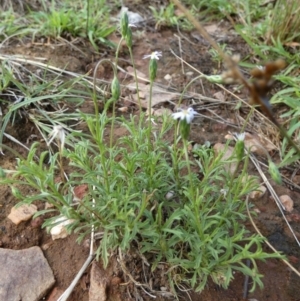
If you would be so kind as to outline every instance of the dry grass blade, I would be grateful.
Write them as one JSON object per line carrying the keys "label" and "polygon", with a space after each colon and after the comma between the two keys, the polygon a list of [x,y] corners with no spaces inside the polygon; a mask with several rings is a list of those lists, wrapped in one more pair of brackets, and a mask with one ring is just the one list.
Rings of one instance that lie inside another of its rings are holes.
{"label": "dry grass blade", "polygon": [[[28,152],[29,150],[29,148],[18,140],[12,136],[6,133],[4,133],[5,138],[6,137],[13,142],[21,146],[27,150]],[[1,146],[0,148],[0,153],[4,154],[2,152]]]}
{"label": "dry grass blade", "polygon": [[[15,56],[5,55],[0,55],[0,60],[4,61],[8,60],[13,63],[20,63],[29,64],[34,66],[43,68],[51,71],[58,72],[64,74],[69,75],[76,78],[81,77],[83,81],[87,82],[90,86],[93,86],[93,82],[89,80],[92,77],[85,76],[69,71],[59,68],[43,63],[36,61],[30,60],[28,59]],[[105,91],[96,86],[95,88],[98,92],[105,93]]]}

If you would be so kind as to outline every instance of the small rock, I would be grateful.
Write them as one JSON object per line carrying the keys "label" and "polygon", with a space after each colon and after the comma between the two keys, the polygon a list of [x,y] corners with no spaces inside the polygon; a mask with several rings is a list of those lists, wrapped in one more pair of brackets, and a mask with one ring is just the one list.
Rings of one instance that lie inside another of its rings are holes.
{"label": "small rock", "polygon": [[279,198],[281,202],[285,208],[287,212],[291,212],[293,209],[294,202],[293,201],[288,195],[283,195],[279,197]]}
{"label": "small rock", "polygon": [[127,13],[128,19],[129,24],[138,24],[144,22],[144,18],[140,15],[137,13],[130,11],[129,11],[128,7],[123,6],[119,14],[119,18],[121,18],[122,14],[125,12]]}
{"label": "small rock", "polygon": [[169,200],[173,198],[175,194],[174,195],[174,191],[169,191],[165,196],[166,200]]}
{"label": "small rock", "polygon": [[251,191],[249,195],[250,199],[255,200],[260,198],[266,193],[267,189],[263,184],[262,186],[260,186],[257,190],[253,191]]}
{"label": "small rock", "polygon": [[65,226],[72,223],[75,220],[69,219],[68,220],[65,216],[61,216],[52,222],[55,223],[61,222],[55,226],[51,228],[50,233],[52,237],[53,241],[54,240],[67,237],[69,234]]}
{"label": "small rock", "polygon": [[21,223],[22,221],[26,221],[30,219],[37,211],[37,206],[30,204],[31,205],[24,204],[24,205],[17,207],[12,207],[10,214],[9,213],[8,217],[13,223],[17,225]]}
{"label": "small rock", "polygon": [[172,77],[170,74],[166,74],[164,77],[165,80],[167,81],[171,81]]}
{"label": "small rock", "polygon": [[0,248],[0,281],[1,285],[0,294],[0,300],[7,300],[38,301],[42,299],[55,282],[55,280],[51,269],[40,248],[36,246],[28,249],[18,250],[4,249]]}
{"label": "small rock", "polygon": [[128,111],[128,107],[126,106],[124,107],[117,108],[119,109],[117,110],[123,113],[129,112]]}
{"label": "small rock", "polygon": [[106,276],[105,271],[99,267],[97,263],[94,261],[92,265],[91,272],[90,282],[89,297],[89,301],[103,301],[107,300],[107,296],[108,280]]}

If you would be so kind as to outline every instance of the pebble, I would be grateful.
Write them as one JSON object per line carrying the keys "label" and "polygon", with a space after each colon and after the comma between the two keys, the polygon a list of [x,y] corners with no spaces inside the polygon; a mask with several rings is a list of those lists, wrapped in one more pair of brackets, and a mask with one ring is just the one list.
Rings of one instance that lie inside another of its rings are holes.
{"label": "pebble", "polygon": [[266,193],[267,189],[263,184],[262,186],[261,186],[256,190],[250,192],[249,197],[250,199],[255,200],[260,198]]}
{"label": "pebble", "polygon": [[13,223],[17,225],[21,223],[22,221],[26,221],[30,219],[37,211],[37,206],[36,206],[32,204],[28,205],[29,204],[25,204],[17,207],[12,207],[10,214],[9,213],[8,217]]}
{"label": "pebble", "polygon": [[165,80],[170,81],[172,78],[173,77],[169,74],[166,74],[164,77]]}
{"label": "pebble", "polygon": [[174,195],[174,191],[169,191],[165,196],[166,200],[169,200],[173,198],[175,194]]}
{"label": "pebble", "polygon": [[292,212],[293,210],[294,203],[292,199],[291,200],[290,196],[286,195],[283,195],[279,197],[279,198],[281,202],[285,208],[287,212]]}
{"label": "pebble", "polygon": [[66,226],[74,221],[75,220],[69,219],[68,219],[64,216],[59,216],[55,221],[54,219],[53,224],[59,222],[61,222],[55,226],[51,228],[50,233],[52,237],[53,240],[64,238],[68,236],[69,234],[66,228]]}

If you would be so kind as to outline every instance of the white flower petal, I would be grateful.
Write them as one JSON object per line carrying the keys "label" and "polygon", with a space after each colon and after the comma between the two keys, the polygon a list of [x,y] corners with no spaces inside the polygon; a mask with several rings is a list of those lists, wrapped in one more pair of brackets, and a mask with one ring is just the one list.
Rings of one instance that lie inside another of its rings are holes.
{"label": "white flower petal", "polygon": [[238,134],[236,134],[237,140],[242,141],[244,141],[245,137],[245,132]]}
{"label": "white flower petal", "polygon": [[197,113],[193,108],[190,108],[186,109],[181,109],[181,111],[172,114],[173,119],[187,120],[185,121],[189,124],[190,124],[194,118]]}
{"label": "white flower petal", "polygon": [[62,150],[64,147],[65,142],[65,138],[66,134],[62,126],[58,125],[55,125],[52,130],[49,134],[49,138],[50,138],[47,143],[48,146],[52,143],[54,139],[56,139],[60,141],[60,146]]}
{"label": "white flower petal", "polygon": [[143,58],[144,59],[150,58],[151,59],[159,60],[159,56],[160,57],[162,56],[162,52],[160,51],[155,51],[153,52],[149,55],[144,55]]}
{"label": "white flower petal", "polygon": [[150,58],[152,56],[150,55],[144,55],[143,58],[144,59]]}
{"label": "white flower petal", "polygon": [[178,120],[176,119],[180,119],[183,120],[184,118],[183,114],[181,113],[183,112],[177,112],[172,114],[173,119]]}

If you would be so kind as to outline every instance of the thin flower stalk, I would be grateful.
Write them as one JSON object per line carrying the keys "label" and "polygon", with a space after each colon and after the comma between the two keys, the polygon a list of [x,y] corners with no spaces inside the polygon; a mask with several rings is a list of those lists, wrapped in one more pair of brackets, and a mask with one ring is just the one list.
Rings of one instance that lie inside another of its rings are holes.
{"label": "thin flower stalk", "polygon": [[59,161],[60,171],[61,181],[64,182],[65,180],[65,175],[63,165],[63,152],[65,143],[65,139],[66,135],[64,128],[60,125],[56,125],[52,128],[54,129],[49,133],[49,140],[47,143],[48,147],[54,140],[55,139],[56,140],[59,150]]}
{"label": "thin flower stalk", "polygon": [[151,125],[152,119],[152,96],[154,80],[155,80],[157,72],[157,61],[162,55],[162,53],[158,51],[154,51],[149,55],[144,55],[143,59],[147,59],[150,58],[149,67],[150,90],[149,103],[148,102],[149,125],[149,134],[148,138],[149,142],[149,145],[151,145],[151,141],[152,123]]}
{"label": "thin flower stalk", "polygon": [[133,24],[129,24],[127,12],[124,12],[121,18],[120,25],[122,37],[117,49],[116,56],[116,64],[117,62],[119,49],[122,40],[125,40],[128,48],[134,72],[135,83],[136,85],[138,103],[140,112],[141,112],[141,103],[139,94],[139,90],[137,74],[134,61],[132,49],[132,32],[131,27],[137,27]]}
{"label": "thin flower stalk", "polygon": [[190,183],[191,194],[193,191],[193,182],[191,170],[189,157],[188,154],[188,139],[190,131],[190,125],[194,118],[197,113],[193,108],[190,107],[186,109],[180,109],[180,111],[172,114],[173,119],[178,120],[179,120],[179,128],[182,140],[183,140],[184,148],[184,152],[187,165]]}
{"label": "thin flower stalk", "polygon": [[142,109],[141,105],[141,102],[139,92],[138,78],[137,75],[135,64],[133,56],[132,48],[130,48],[128,47],[129,52],[131,60],[132,66],[133,66],[135,82],[136,86],[137,93],[137,97],[140,113]]}

